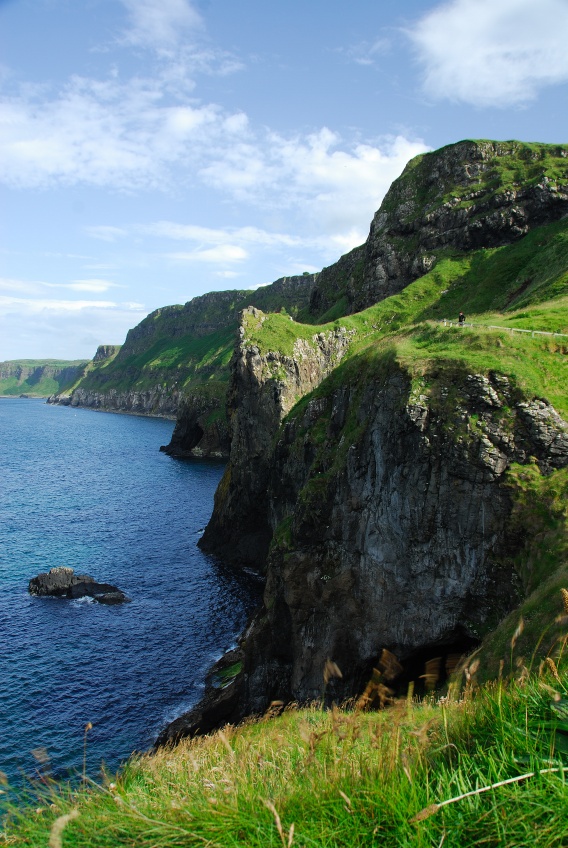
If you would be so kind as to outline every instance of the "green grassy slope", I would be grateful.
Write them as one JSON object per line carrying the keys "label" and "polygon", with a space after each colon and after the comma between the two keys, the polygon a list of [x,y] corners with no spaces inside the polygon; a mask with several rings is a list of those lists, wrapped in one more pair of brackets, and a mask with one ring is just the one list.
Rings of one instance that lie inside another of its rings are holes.
{"label": "green grassy slope", "polygon": [[[510,554],[526,592],[526,601],[488,636],[467,669],[465,688],[453,688],[444,699],[415,703],[409,696],[382,713],[292,710],[272,721],[262,721],[182,744],[176,749],[131,759],[121,776],[73,791],[49,786],[30,790],[27,808],[7,806],[0,844],[38,847],[59,832],[64,848],[164,848],[171,846],[319,846],[405,846],[459,848],[482,845],[555,848],[568,844],[568,673],[565,650],[568,616],[568,580],[568,469],[543,477],[536,466],[512,466],[507,479],[514,504],[510,527],[523,532],[523,546]],[[440,257],[433,270],[396,295],[356,315],[342,316],[338,307],[330,324],[302,324],[281,313],[269,314],[264,321],[246,320],[246,339],[262,350],[293,355],[295,342],[339,326],[354,331],[347,356],[331,376],[289,413],[298,417],[311,397],[325,395],[346,382],[362,385],[394,361],[409,372],[416,393],[432,394],[456,372],[504,372],[525,395],[546,397],[568,418],[567,372],[568,338],[511,333],[511,327],[568,334],[568,220],[535,229],[513,245],[466,254],[448,253]],[[156,337],[151,344],[120,354],[130,374],[143,381],[176,373],[185,386],[222,386],[232,347],[232,328],[220,328],[201,336]],[[92,381],[105,370],[109,385],[127,386],[122,368],[110,361],[91,371]],[[442,318],[455,319],[461,308],[474,326],[461,329],[440,324]],[[523,179],[536,179],[535,161],[528,150]],[[499,681],[478,689],[476,680],[500,677]],[[334,449],[334,463],[343,462],[341,450]],[[463,797],[495,784],[494,789]],[[539,661],[548,652],[550,663]]]}
{"label": "green grassy slope", "polygon": [[18,396],[22,394],[34,397],[45,397],[60,392],[75,381],[76,376],[81,374],[87,363],[81,360],[67,361],[48,359],[50,360],[17,360],[0,363],[0,396]]}
{"label": "green grassy slope", "polygon": [[[561,715],[568,705],[568,682],[563,662],[532,675],[514,650],[504,676],[513,668],[513,680],[478,688],[476,664],[470,663],[465,689],[454,686],[443,702],[430,698],[420,704],[404,697],[382,713],[323,711],[316,706],[306,710],[288,710],[280,717],[179,744],[179,748],[133,758],[119,777],[72,791],[49,785],[29,791],[27,808],[7,806],[0,844],[34,848],[45,845],[75,848],[168,848],[203,845],[212,848],[379,848],[411,848],[493,846],[556,848],[568,844],[568,724]],[[377,688],[388,700],[388,691],[379,682]]]}

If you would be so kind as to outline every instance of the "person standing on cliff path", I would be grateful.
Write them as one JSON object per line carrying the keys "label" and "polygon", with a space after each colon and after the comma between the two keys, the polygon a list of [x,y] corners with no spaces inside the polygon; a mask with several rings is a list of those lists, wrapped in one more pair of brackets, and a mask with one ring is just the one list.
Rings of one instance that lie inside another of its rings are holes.
{"label": "person standing on cliff path", "polygon": [[458,321],[459,325],[462,326],[465,324],[465,316],[463,312],[461,311],[459,312]]}

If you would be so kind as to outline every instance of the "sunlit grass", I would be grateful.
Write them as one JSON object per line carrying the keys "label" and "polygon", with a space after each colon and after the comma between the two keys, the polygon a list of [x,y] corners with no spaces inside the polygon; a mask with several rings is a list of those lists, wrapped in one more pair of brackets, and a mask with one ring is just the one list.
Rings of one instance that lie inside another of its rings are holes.
{"label": "sunlit grass", "polygon": [[[561,846],[568,843],[568,786],[566,780],[565,737],[555,704],[567,704],[568,682],[557,652],[554,660],[529,676],[525,665],[514,662],[503,672],[508,678],[478,688],[479,663],[470,662],[465,689],[454,687],[441,701],[432,697],[420,703],[402,697],[390,709],[372,713],[319,709],[289,709],[280,717],[250,723],[151,754],[134,757],[119,776],[74,791],[53,785],[27,797],[27,806],[9,809],[4,822],[3,844],[39,847],[47,844],[54,822],[75,810],[75,818],[65,820],[61,844],[69,848],[113,848],[120,846],[266,846],[437,846],[442,843],[459,848],[476,845]],[[527,778],[461,799],[462,794],[528,774]],[[452,801],[437,811],[431,806]]]}

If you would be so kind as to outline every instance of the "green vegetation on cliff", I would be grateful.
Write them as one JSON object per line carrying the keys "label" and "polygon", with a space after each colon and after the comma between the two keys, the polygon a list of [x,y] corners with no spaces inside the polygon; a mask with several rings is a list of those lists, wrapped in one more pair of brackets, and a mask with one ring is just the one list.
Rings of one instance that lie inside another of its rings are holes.
{"label": "green vegetation on cliff", "polygon": [[80,360],[71,361],[47,359],[45,360],[14,360],[0,363],[0,396],[15,396],[24,395],[32,397],[45,397],[66,390],[82,375],[87,362]]}

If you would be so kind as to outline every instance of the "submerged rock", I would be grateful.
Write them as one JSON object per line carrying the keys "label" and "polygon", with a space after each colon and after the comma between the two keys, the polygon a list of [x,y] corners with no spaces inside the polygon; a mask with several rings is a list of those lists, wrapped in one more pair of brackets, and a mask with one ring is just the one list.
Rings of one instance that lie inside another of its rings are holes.
{"label": "submerged rock", "polygon": [[111,605],[130,601],[123,592],[113,585],[104,583],[98,583],[92,576],[84,574],[75,574],[73,568],[63,567],[54,567],[47,573],[41,573],[29,581],[28,591],[31,595],[59,597],[70,599],[79,599],[85,597],[89,597],[100,603]]}

